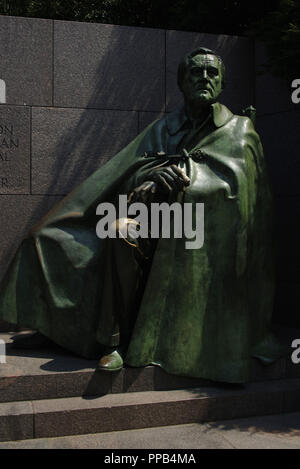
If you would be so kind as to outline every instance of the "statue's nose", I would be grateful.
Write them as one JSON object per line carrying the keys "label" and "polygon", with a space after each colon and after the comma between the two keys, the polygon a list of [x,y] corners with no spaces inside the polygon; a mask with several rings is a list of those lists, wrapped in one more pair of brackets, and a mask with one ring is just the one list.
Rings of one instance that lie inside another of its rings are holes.
{"label": "statue's nose", "polygon": [[207,71],[206,69],[203,69],[199,77],[201,80],[208,80],[208,76]]}

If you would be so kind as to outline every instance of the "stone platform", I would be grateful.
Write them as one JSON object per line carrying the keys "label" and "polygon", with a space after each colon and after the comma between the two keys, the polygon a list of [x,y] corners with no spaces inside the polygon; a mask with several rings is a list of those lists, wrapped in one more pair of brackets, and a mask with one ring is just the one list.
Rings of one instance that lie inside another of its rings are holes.
{"label": "stone platform", "polygon": [[[253,360],[251,383],[242,386],[211,383],[205,380],[180,377],[169,375],[158,367],[134,368],[126,368],[117,373],[95,372],[96,361],[81,359],[56,346],[42,351],[15,351],[10,346],[12,334],[3,332],[0,336],[7,344],[7,363],[0,363],[0,441],[4,441],[107,432],[152,427],[184,424],[289,412],[300,410],[300,365],[293,365],[289,357],[269,366],[261,366],[258,361]],[[298,335],[293,331],[293,339]]]}

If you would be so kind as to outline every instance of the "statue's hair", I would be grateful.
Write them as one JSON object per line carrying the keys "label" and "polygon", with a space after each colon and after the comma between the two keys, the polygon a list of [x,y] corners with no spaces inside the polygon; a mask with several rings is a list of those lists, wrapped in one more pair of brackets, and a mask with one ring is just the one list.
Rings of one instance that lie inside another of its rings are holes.
{"label": "statue's hair", "polygon": [[177,72],[177,82],[180,89],[181,89],[181,85],[183,81],[184,76],[188,67],[190,66],[192,62],[192,58],[197,55],[211,55],[215,56],[218,60],[220,67],[221,65],[222,81],[222,88],[226,87],[225,86],[225,66],[223,61],[221,57],[212,50],[209,49],[204,47],[198,47],[198,48],[189,53],[185,55],[179,64]]}

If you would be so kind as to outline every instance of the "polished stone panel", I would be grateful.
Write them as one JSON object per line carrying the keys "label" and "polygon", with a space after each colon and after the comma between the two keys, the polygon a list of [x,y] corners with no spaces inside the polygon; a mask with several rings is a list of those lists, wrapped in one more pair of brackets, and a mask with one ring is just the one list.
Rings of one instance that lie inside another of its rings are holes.
{"label": "polished stone panel", "polygon": [[0,60],[1,66],[0,79],[4,80],[6,87],[6,103],[10,104],[33,105],[52,105],[52,30],[53,24],[51,20],[31,18],[0,16],[0,42],[2,46],[0,50]]}
{"label": "polished stone panel", "polygon": [[32,113],[32,186],[33,194],[67,194],[75,187],[135,138],[138,132],[138,113],[123,111],[106,111],[87,109],[45,108],[33,108]]}
{"label": "polished stone panel", "polygon": [[160,111],[164,106],[165,95],[164,76],[165,65],[164,60],[164,34],[162,30],[76,22],[54,21],[54,106],[81,107],[126,110],[139,110]]}
{"label": "polished stone panel", "polygon": [[0,441],[19,440],[34,438],[33,418],[32,414],[33,410],[30,402],[11,402],[0,404]]}

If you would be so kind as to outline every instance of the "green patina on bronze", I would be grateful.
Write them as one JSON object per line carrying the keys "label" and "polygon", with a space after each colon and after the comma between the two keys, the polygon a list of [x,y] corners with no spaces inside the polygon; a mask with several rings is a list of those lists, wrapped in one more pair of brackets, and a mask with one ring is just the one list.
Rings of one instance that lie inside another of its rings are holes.
{"label": "green patina on bronze", "polygon": [[157,163],[156,157],[144,158],[144,152],[180,153],[184,147],[190,154],[200,149],[205,157],[199,160],[190,158],[180,161],[179,165],[191,180],[181,197],[182,202],[205,202],[205,240],[202,249],[185,250],[185,239],[160,239],[157,244],[142,300],[138,309],[127,352],[123,361],[131,366],[160,365],[169,373],[229,382],[244,382],[249,379],[251,357],[256,357],[268,364],[283,352],[270,333],[274,288],[273,252],[271,239],[272,225],[272,203],[260,140],[249,118],[235,115],[216,100],[223,87],[224,71],[222,64],[215,55],[202,51],[185,60],[188,65],[179,67],[179,85],[185,97],[185,107],[151,124],[131,143],[85,181],[51,211],[31,232],[18,251],[1,285],[0,300],[0,318],[37,330],[69,350],[89,358],[99,358],[101,344],[109,343],[113,317],[117,314],[112,308],[122,304],[122,293],[130,283],[129,268],[124,254],[122,282],[117,303],[103,301],[103,286],[108,284],[106,277],[109,258],[108,240],[99,240],[96,235],[96,207],[100,202],[114,201],[119,193],[129,193],[146,180]]}

